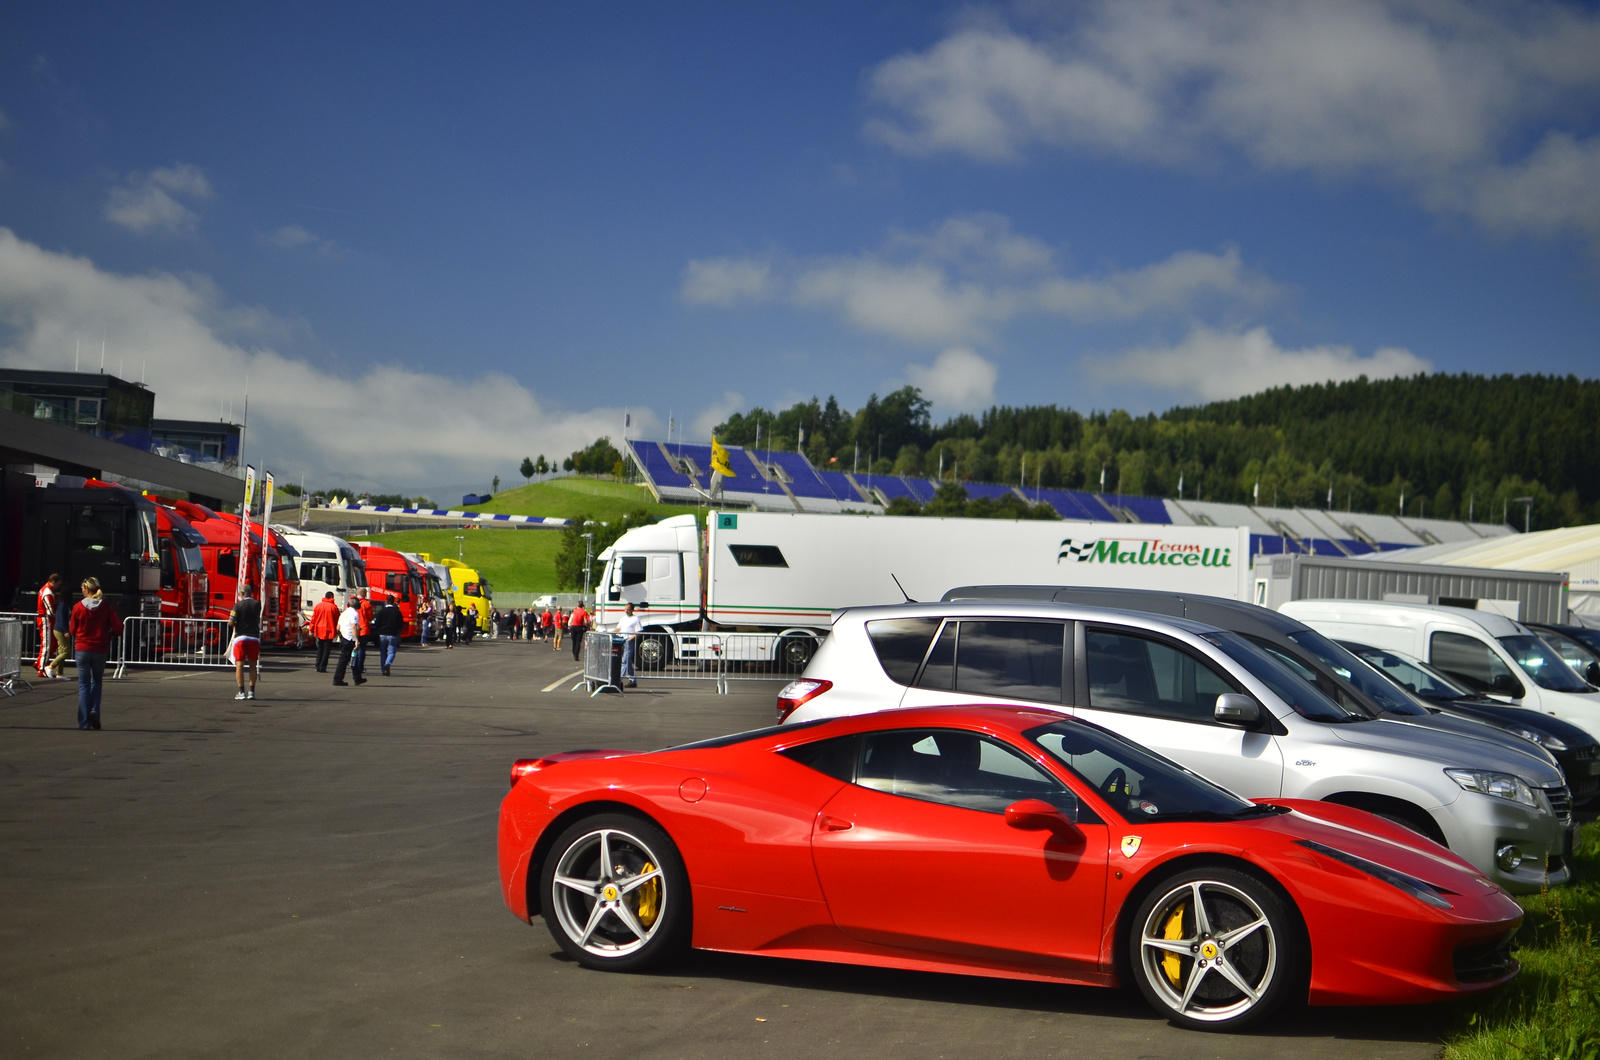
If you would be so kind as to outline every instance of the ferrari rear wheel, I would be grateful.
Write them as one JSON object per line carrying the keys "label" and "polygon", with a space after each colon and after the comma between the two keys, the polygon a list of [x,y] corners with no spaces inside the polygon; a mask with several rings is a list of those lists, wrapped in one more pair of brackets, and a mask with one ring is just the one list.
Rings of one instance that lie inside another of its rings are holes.
{"label": "ferrari rear wheel", "polygon": [[1130,936],[1132,969],[1141,992],[1154,1007],[1176,1023],[1195,1029],[1236,1030],[1264,1019],[1291,997],[1299,982],[1303,956],[1295,919],[1283,899],[1252,875],[1224,868],[1202,868],[1179,873],[1156,887],[1138,908]]}
{"label": "ferrari rear wheel", "polygon": [[541,876],[541,904],[550,931],[567,954],[585,967],[614,970],[641,970],[678,954],[687,944],[690,917],[688,883],[680,856],[667,834],[643,818],[616,813],[596,815],[576,822],[553,843]]}

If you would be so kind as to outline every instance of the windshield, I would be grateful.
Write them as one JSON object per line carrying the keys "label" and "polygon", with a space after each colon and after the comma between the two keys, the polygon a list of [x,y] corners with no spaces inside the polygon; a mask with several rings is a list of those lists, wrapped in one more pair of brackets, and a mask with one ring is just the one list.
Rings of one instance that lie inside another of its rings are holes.
{"label": "windshield", "polygon": [[1430,700],[1445,702],[1472,697],[1472,693],[1451,681],[1439,672],[1417,661],[1386,650],[1362,646],[1351,649],[1361,658],[1411,693]]}
{"label": "windshield", "polygon": [[1061,721],[1029,730],[1024,734],[1098,792],[1117,812],[1130,821],[1228,819],[1278,812],[1245,800],[1166,759],[1100,729],[1079,722]]}
{"label": "windshield", "polygon": [[1539,638],[1531,635],[1515,635],[1498,638],[1498,642],[1517,663],[1540,687],[1548,690],[1580,693],[1592,691],[1591,687],[1570,668],[1551,647]]}
{"label": "windshield", "polygon": [[1307,629],[1288,634],[1289,638],[1310,652],[1324,664],[1363,693],[1387,713],[1405,716],[1427,715],[1427,711],[1401,692],[1389,679],[1358,657],[1314,630]]}
{"label": "windshield", "polygon": [[1600,653],[1574,638],[1562,633],[1546,629],[1542,629],[1537,632],[1541,639],[1550,645],[1575,673],[1583,676],[1591,665],[1600,660]]}
{"label": "windshield", "polygon": [[1369,720],[1343,708],[1277,660],[1232,633],[1219,632],[1202,634],[1205,639],[1218,647],[1300,715],[1312,720],[1339,723]]}

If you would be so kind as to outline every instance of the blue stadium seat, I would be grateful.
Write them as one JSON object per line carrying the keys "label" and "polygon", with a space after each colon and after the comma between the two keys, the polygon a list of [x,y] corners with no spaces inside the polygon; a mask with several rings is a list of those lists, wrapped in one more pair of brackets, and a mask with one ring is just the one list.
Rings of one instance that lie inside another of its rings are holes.
{"label": "blue stadium seat", "polygon": [[686,488],[694,484],[689,477],[678,471],[662,454],[658,445],[654,443],[640,441],[631,445],[638,459],[640,468],[654,485],[661,487],[671,487]]}

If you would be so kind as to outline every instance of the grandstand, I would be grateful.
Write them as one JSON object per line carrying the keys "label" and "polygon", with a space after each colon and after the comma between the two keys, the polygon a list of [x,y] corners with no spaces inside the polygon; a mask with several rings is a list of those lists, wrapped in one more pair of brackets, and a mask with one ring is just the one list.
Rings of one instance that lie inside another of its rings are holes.
{"label": "grandstand", "polygon": [[[1409,548],[1480,541],[1514,533],[1508,525],[1323,510],[1128,496],[1048,488],[1028,489],[992,484],[963,482],[970,499],[1015,496],[1030,504],[1048,503],[1064,520],[1164,525],[1248,526],[1254,554],[1300,554],[1354,557]],[[802,453],[726,447],[733,476],[720,482],[721,495],[711,498],[711,446],[628,439],[623,445],[657,499],[665,503],[710,504],[766,511],[879,514],[898,497],[927,504],[939,486],[930,479],[816,469]]]}

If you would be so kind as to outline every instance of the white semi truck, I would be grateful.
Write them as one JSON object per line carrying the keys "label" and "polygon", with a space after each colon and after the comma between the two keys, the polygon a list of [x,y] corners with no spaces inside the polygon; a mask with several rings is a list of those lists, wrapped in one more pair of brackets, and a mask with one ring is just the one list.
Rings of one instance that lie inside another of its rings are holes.
{"label": "white semi truck", "polygon": [[1248,600],[1252,587],[1248,528],[1139,524],[711,511],[703,532],[692,515],[677,516],[625,533],[599,557],[605,563],[596,596],[596,627],[614,628],[626,603],[640,605],[646,632],[638,648],[644,665],[664,663],[675,650],[687,659],[721,647],[719,637],[649,637],[649,633],[757,633],[759,652],[793,670],[802,668],[829,627],[831,612],[841,607],[937,600],[950,588],[971,584],[1051,584],[1173,590]]}

